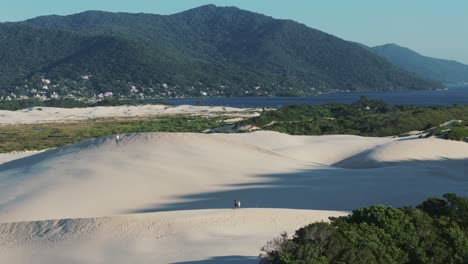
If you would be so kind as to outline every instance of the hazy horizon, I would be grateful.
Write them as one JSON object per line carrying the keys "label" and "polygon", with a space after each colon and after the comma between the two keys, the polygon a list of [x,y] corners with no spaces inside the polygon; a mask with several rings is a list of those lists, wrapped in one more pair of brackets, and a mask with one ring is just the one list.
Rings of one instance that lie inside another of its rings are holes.
{"label": "hazy horizon", "polygon": [[408,48],[426,56],[443,59],[454,60],[468,65],[468,27],[462,27],[468,24],[468,16],[463,15],[468,11],[468,3],[461,0],[453,0],[450,5],[434,0],[417,0],[410,2],[399,0],[384,2],[365,0],[356,3],[340,2],[336,0],[326,1],[317,1],[297,0],[284,3],[261,0],[250,2],[239,0],[220,0],[216,1],[204,0],[185,1],[181,0],[166,1],[158,0],[142,0],[137,3],[123,0],[113,1],[108,0],[98,1],[84,0],[80,2],[70,2],[66,4],[58,0],[47,0],[36,2],[29,0],[19,0],[5,4],[6,8],[0,9],[0,22],[15,22],[46,15],[68,15],[91,10],[107,11],[111,12],[146,13],[166,15],[182,12],[186,10],[208,4],[214,4],[218,6],[232,6],[281,19],[291,19],[311,27],[350,41],[358,42],[370,46],[375,46],[393,43]]}

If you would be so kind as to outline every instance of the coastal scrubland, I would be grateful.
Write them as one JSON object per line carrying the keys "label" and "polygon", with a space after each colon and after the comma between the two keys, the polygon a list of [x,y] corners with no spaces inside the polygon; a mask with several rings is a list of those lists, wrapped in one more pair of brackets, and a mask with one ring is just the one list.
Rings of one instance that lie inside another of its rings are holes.
{"label": "coastal scrubland", "polygon": [[[430,106],[390,105],[380,100],[371,100],[364,97],[350,105],[344,104],[306,105],[293,105],[280,108],[275,111],[263,112],[260,116],[244,121],[243,126],[254,126],[264,130],[271,130],[294,135],[311,135],[344,134],[367,136],[376,136],[380,137],[404,134],[411,131],[431,131],[452,120],[468,120],[468,106]],[[459,125],[452,133],[451,139],[461,139],[460,130],[466,130]]]}
{"label": "coastal scrubland", "polygon": [[[102,115],[90,110],[89,118],[82,118],[86,113],[77,114],[73,111],[62,115],[65,120],[47,119],[48,114],[57,116],[56,111],[46,111],[45,107],[77,108],[91,106],[117,106],[123,104],[129,106],[143,104],[144,102],[132,101],[107,100],[95,103],[88,103],[72,100],[62,100],[43,102],[44,110],[37,106],[19,116],[14,120],[34,114],[43,119],[29,123],[8,123],[7,119],[0,127],[0,153],[30,150],[38,150],[58,147],[88,139],[115,134],[145,132],[200,132],[224,126],[226,122],[240,129],[215,130],[219,132],[243,132],[245,128],[277,131],[292,135],[325,135],[342,134],[377,137],[398,136],[408,136],[413,130],[425,137],[435,136],[446,139],[462,141],[468,137],[468,106],[429,106],[391,105],[379,100],[369,100],[364,97],[351,104],[299,105],[287,106],[276,109],[233,109],[208,107],[178,110],[169,106],[156,109],[145,109],[145,113],[137,114],[142,110],[126,108],[118,111],[126,116],[105,117],[118,110],[111,110]],[[7,106],[13,109],[24,107],[27,102],[14,102]]]}
{"label": "coastal scrubland", "polygon": [[436,263],[468,263],[468,198],[459,197],[454,194],[445,194],[443,199],[432,197],[415,207],[394,208],[380,205],[355,210],[349,215],[341,217],[332,217],[330,222],[313,223],[297,230],[292,238],[288,238],[286,234],[270,242],[263,248],[264,252],[262,264],[305,263]]}

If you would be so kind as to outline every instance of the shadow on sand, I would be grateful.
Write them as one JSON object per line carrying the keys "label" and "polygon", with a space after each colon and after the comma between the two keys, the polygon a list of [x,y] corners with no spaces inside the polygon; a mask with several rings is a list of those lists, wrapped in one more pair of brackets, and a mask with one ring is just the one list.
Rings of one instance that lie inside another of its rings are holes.
{"label": "shadow on sand", "polygon": [[464,196],[468,196],[468,159],[461,160],[410,161],[388,164],[384,167],[363,169],[350,169],[331,167],[322,167],[294,173],[259,175],[257,182],[251,183],[227,185],[231,190],[193,194],[175,197],[183,201],[166,204],[155,204],[146,208],[128,211],[123,213],[145,213],[167,211],[205,209],[231,208],[233,199],[241,199],[243,208],[279,208],[347,211],[376,204],[382,204],[397,207],[419,204],[430,196],[440,196],[445,193],[454,193]]}
{"label": "shadow on sand", "polygon": [[194,261],[181,262],[171,263],[172,264],[258,264],[259,262],[259,258],[255,257],[235,256],[220,256],[218,257],[212,257],[208,259],[204,260]]}

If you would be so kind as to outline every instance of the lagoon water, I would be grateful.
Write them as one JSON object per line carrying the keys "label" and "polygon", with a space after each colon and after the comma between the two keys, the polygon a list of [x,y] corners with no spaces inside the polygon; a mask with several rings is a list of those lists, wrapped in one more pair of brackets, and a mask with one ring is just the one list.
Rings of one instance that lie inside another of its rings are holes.
{"label": "lagoon water", "polygon": [[164,101],[173,103],[177,105],[195,105],[200,102],[208,106],[252,107],[279,107],[285,105],[293,105],[302,104],[315,105],[335,102],[348,104],[358,100],[361,96],[365,96],[369,99],[381,99],[390,104],[434,105],[451,105],[455,104],[464,105],[468,105],[468,87],[459,87],[455,88],[449,88],[448,90],[426,91],[387,92],[361,92],[324,94],[315,96],[297,97],[241,97],[219,98],[200,98],[178,99],[169,99]]}

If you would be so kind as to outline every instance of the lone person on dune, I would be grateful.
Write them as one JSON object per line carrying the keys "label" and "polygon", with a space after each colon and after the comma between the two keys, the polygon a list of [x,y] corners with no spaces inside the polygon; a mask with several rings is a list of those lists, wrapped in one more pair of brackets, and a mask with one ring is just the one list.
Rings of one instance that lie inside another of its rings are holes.
{"label": "lone person on dune", "polygon": [[234,209],[239,209],[240,207],[240,200],[234,200]]}

